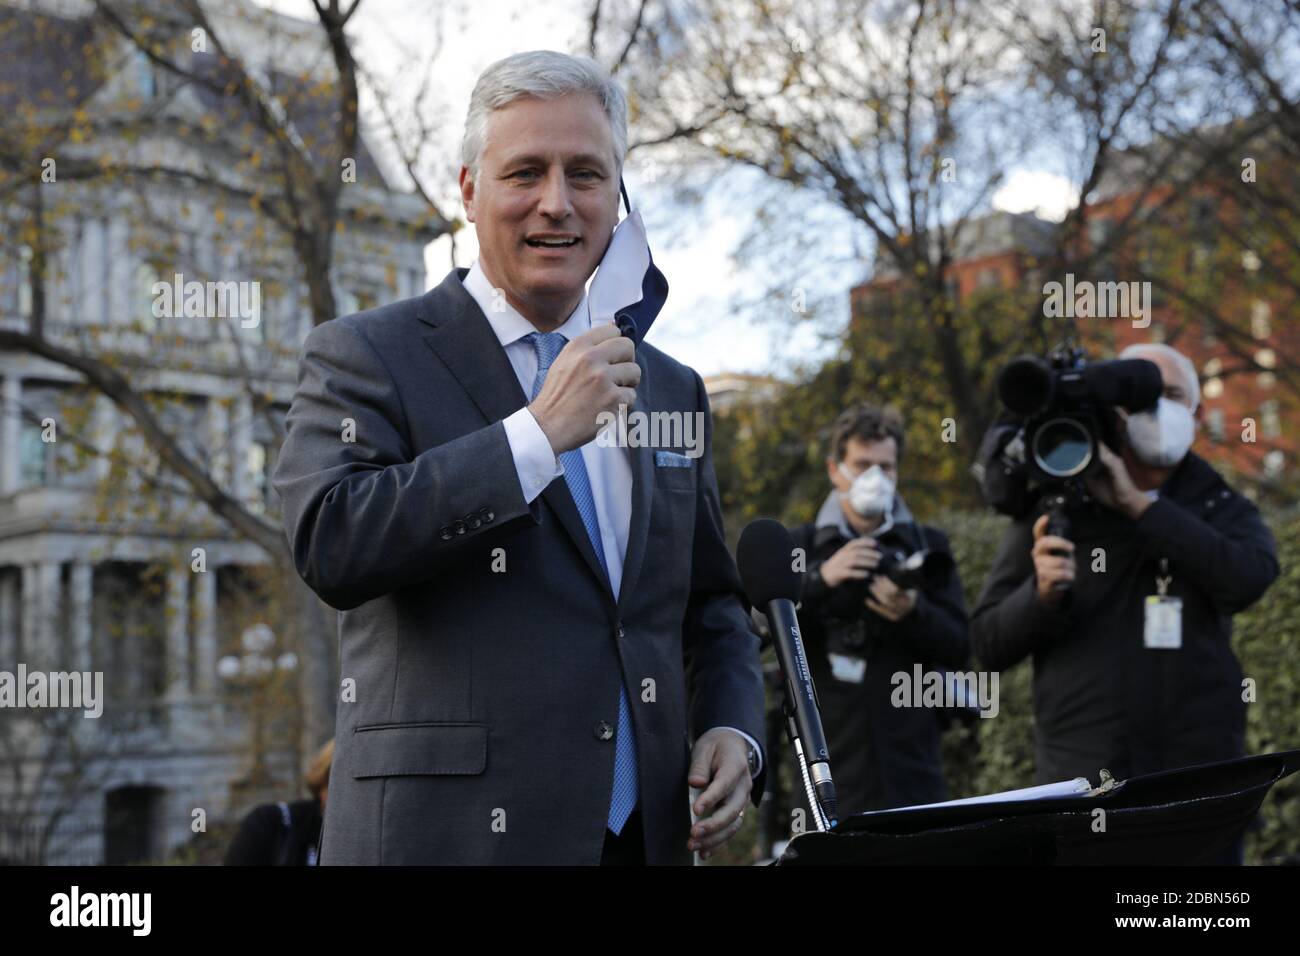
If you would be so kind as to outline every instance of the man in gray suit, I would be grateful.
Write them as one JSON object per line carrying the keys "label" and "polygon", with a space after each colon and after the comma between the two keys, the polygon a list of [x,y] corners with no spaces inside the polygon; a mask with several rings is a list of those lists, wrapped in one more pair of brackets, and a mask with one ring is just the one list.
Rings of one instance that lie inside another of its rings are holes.
{"label": "man in gray suit", "polygon": [[[604,260],[615,228],[626,139],[626,102],[618,86],[592,62],[547,51],[507,57],[482,73],[471,98],[463,146],[462,199],[481,246],[474,268],[454,270],[427,295],[327,322],[308,335],[275,481],[297,572],[339,615],[342,684],[322,864],[493,863],[688,863],[694,849],[707,856],[739,830],[746,801],[762,793],[763,692],[757,645],[722,529],[706,394],[698,374],[644,342],[636,346],[607,320],[594,322],[584,285]],[[652,412],[701,423],[702,442],[674,451],[654,429],[635,430]],[[631,428],[597,430],[621,410]],[[653,441],[611,441],[614,432]]]}

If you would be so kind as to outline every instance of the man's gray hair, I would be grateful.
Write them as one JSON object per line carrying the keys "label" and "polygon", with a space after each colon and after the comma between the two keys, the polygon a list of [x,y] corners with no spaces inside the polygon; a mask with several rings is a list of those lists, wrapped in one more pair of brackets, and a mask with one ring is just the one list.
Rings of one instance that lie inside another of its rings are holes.
{"label": "man's gray hair", "polygon": [[1172,360],[1182,373],[1192,402],[1193,412],[1199,405],[1201,392],[1198,374],[1192,361],[1183,354],[1170,346],[1162,343],[1135,343],[1122,350],[1119,355],[1119,359],[1142,358],[1144,354],[1160,354]]}
{"label": "man's gray hair", "polygon": [[471,95],[461,147],[462,163],[476,180],[485,140],[489,114],[522,97],[550,99],[573,93],[589,93],[598,98],[609,120],[613,137],[617,172],[621,172],[627,148],[627,102],[622,88],[605,70],[592,60],[547,50],[516,53],[488,66],[479,77]]}

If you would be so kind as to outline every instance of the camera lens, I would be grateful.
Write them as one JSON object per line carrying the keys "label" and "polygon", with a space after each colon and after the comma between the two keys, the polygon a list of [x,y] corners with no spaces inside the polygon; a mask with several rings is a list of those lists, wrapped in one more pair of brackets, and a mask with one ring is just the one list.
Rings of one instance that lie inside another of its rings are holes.
{"label": "camera lens", "polygon": [[1036,430],[1032,444],[1034,461],[1045,474],[1055,478],[1068,478],[1079,474],[1087,468],[1093,457],[1093,440],[1088,428],[1076,420],[1067,418],[1057,418],[1046,422]]}

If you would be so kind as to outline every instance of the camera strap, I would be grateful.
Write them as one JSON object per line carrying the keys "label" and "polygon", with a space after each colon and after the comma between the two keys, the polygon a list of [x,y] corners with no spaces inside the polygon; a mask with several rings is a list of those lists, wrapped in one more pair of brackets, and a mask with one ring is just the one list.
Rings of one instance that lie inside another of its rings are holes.
{"label": "camera strap", "polygon": [[1182,599],[1168,595],[1168,588],[1172,578],[1167,557],[1162,557],[1156,579],[1157,594],[1147,596],[1145,603],[1144,646],[1149,649],[1179,649],[1182,645],[1181,623],[1182,611]]}

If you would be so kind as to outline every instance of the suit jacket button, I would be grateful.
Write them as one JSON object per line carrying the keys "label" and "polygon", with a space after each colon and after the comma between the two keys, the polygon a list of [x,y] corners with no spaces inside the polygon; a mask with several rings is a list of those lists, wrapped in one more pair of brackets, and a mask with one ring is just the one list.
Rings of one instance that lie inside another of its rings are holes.
{"label": "suit jacket button", "polygon": [[619,639],[625,638],[625,630],[620,621],[617,626],[616,634]]}
{"label": "suit jacket button", "polygon": [[467,529],[463,520],[457,520],[453,523],[452,527],[456,534],[461,535],[465,534]]}
{"label": "suit jacket button", "polygon": [[451,530],[448,526],[443,526],[440,530],[440,537],[445,540],[452,538],[453,534]]}
{"label": "suit jacket button", "polygon": [[602,720],[597,723],[595,729],[595,734],[598,739],[604,741],[611,740],[614,736],[614,727],[607,721]]}
{"label": "suit jacket button", "polygon": [[479,510],[479,515],[485,523],[489,523],[494,520],[494,512],[489,508],[485,507]]}
{"label": "suit jacket button", "polygon": [[482,522],[480,518],[475,514],[466,515],[466,523],[471,530],[476,530],[481,526]]}

